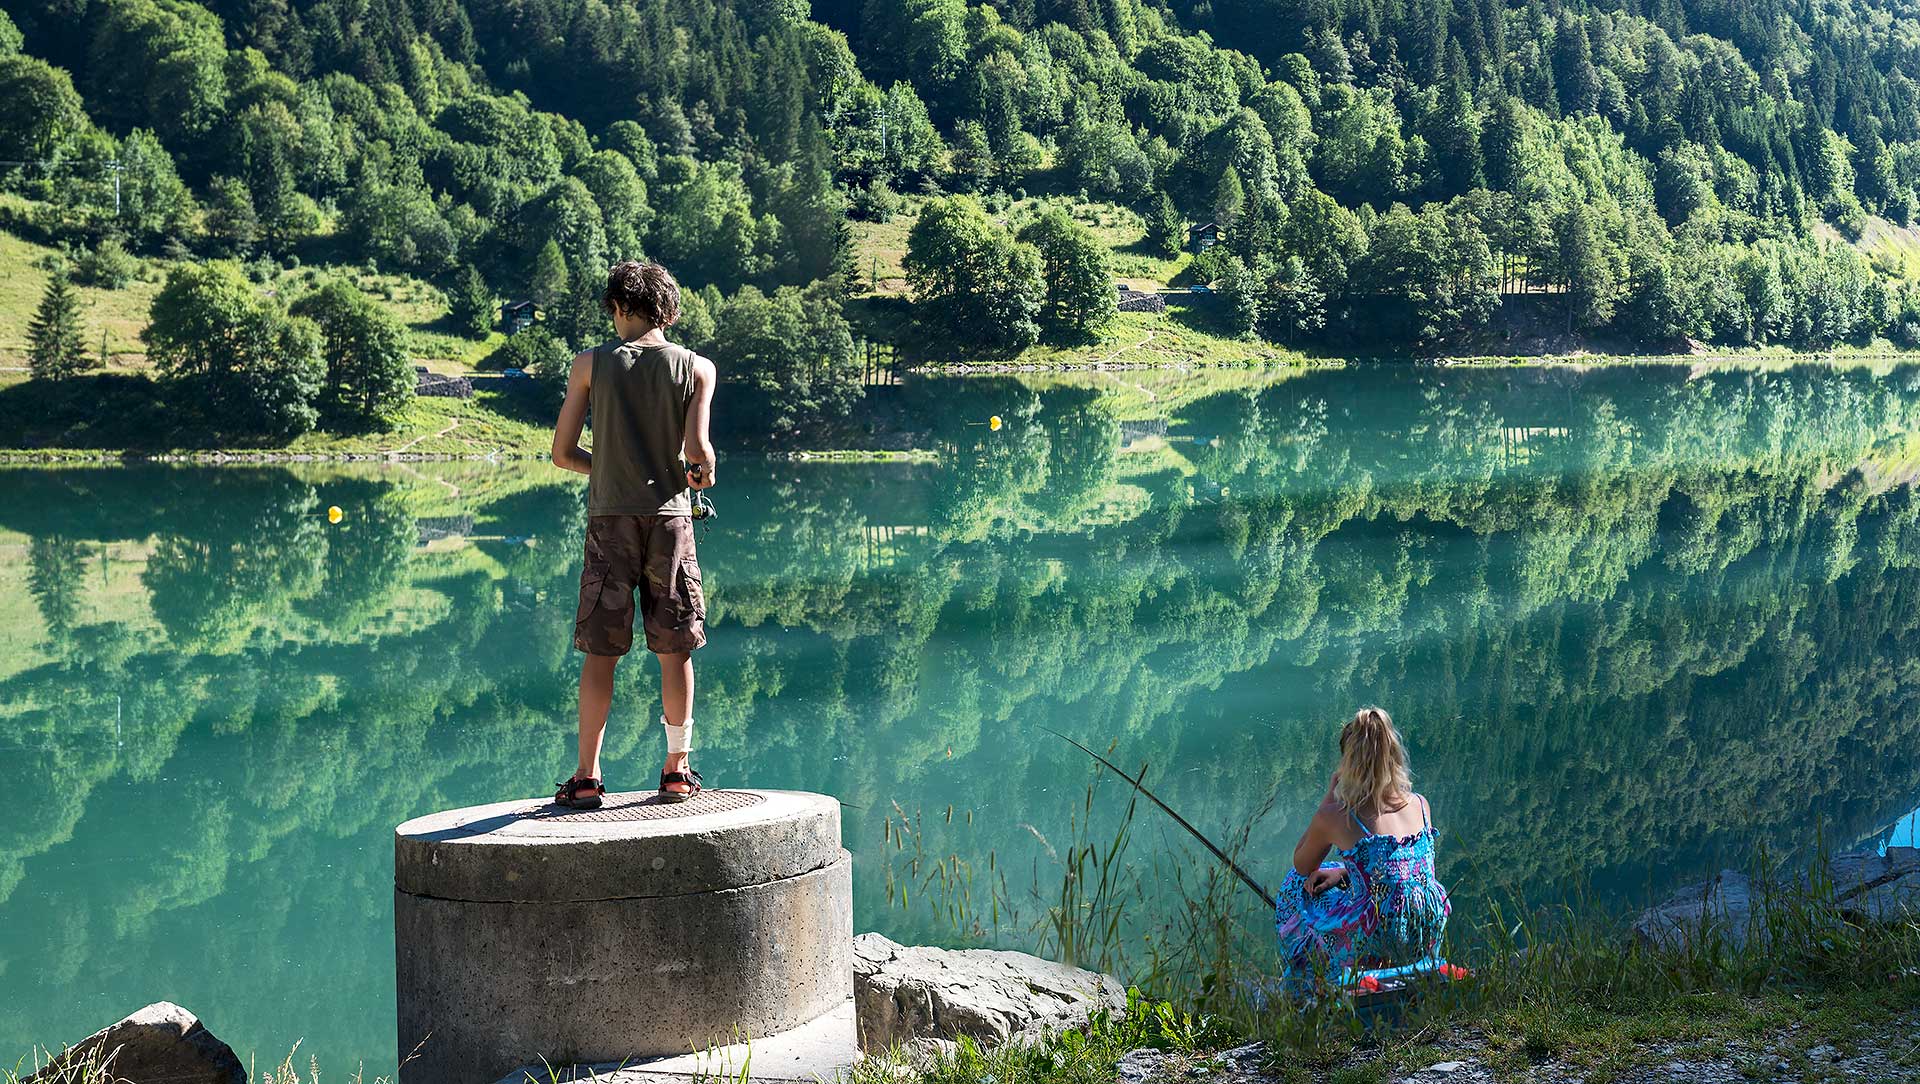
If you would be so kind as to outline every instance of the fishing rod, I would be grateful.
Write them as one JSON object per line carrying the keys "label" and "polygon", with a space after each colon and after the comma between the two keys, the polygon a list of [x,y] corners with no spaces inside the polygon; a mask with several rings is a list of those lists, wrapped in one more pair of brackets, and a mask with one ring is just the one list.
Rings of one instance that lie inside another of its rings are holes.
{"label": "fishing rod", "polygon": [[1081,750],[1105,767],[1129,782],[1139,793],[1145,796],[1203,844],[1271,908],[1276,906],[1275,898],[1219,847],[1182,816],[1144,786],[1145,765],[1138,778],[1127,774],[1103,756],[1072,737],[1043,726],[1041,728]]}

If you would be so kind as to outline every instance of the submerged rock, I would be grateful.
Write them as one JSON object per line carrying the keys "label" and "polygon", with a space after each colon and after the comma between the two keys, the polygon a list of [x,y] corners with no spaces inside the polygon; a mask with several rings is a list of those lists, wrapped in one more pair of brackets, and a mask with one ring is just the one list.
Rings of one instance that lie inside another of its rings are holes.
{"label": "submerged rock", "polygon": [[986,1045],[1035,1038],[1046,1032],[1082,1025],[1097,1011],[1123,1012],[1127,1001],[1123,986],[1113,977],[1041,959],[1024,953],[992,950],[953,950],[902,946],[881,935],[869,932],[854,939],[854,997],[863,1049],[874,1052],[927,1039],[954,1040],[964,1036]]}
{"label": "submerged rock", "polygon": [[1845,856],[1835,861],[1833,878],[1836,901],[1845,913],[1862,920],[1885,923],[1920,914],[1920,849],[1909,847],[1890,847],[1884,856],[1869,852]]}
{"label": "submerged rock", "polygon": [[65,1067],[92,1062],[103,1068],[102,1078],[134,1084],[246,1084],[247,1072],[230,1047],[207,1030],[192,1012],[169,1002],[158,1002],[145,1007],[74,1045],[24,1082],[59,1080]]}
{"label": "submerged rock", "polygon": [[[1684,946],[1704,934],[1717,936],[1736,949],[1745,947],[1751,939],[1766,939],[1766,909],[1770,901],[1805,892],[1805,882],[1777,885],[1759,883],[1737,870],[1724,870],[1710,879],[1681,888],[1665,901],[1643,912],[1633,928],[1643,942],[1670,947]],[[1891,847],[1885,855],[1870,851],[1848,853],[1833,858],[1828,867],[1834,905],[1851,920],[1885,923],[1920,914],[1920,848]]]}
{"label": "submerged rock", "polygon": [[1704,935],[1718,936],[1734,947],[1745,947],[1750,932],[1757,932],[1754,884],[1746,875],[1734,870],[1724,870],[1713,878],[1681,888],[1667,900],[1645,911],[1634,924],[1634,932],[1644,943],[1677,948]]}

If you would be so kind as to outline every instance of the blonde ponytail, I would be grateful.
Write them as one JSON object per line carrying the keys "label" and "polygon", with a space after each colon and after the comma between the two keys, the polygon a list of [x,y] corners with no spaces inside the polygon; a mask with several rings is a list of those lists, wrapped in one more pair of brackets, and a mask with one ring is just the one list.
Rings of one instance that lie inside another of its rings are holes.
{"label": "blonde ponytail", "polygon": [[1360,710],[1342,729],[1339,742],[1341,754],[1334,790],[1334,797],[1349,810],[1370,809],[1376,814],[1395,808],[1412,792],[1407,755],[1400,735],[1386,712],[1378,707],[1367,707]]}

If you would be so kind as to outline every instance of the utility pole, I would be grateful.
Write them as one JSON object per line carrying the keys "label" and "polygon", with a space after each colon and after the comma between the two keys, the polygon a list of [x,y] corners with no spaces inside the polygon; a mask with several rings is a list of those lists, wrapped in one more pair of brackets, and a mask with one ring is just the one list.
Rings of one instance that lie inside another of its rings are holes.
{"label": "utility pole", "polygon": [[[106,161],[102,166],[113,174],[114,196],[114,213],[117,218],[121,212],[122,202],[122,187],[121,174],[124,168],[123,163],[116,157]],[[0,160],[0,167],[30,166],[49,170],[60,163],[48,160]]]}

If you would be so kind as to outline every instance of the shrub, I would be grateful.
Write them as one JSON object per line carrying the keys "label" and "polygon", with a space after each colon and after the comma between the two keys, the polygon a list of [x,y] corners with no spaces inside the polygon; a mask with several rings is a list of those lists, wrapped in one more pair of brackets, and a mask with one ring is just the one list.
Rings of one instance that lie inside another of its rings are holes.
{"label": "shrub", "polygon": [[139,271],[139,263],[116,238],[109,237],[99,242],[91,251],[84,253],[75,261],[74,279],[82,284],[113,290],[123,289],[134,281]]}
{"label": "shrub", "polygon": [[1190,263],[1188,269],[1188,276],[1191,281],[1198,284],[1205,284],[1213,282],[1220,278],[1226,270],[1226,261],[1228,254],[1223,246],[1217,245],[1196,255]]}
{"label": "shrub", "polygon": [[897,197],[883,180],[875,179],[868,187],[854,191],[849,201],[848,208],[850,216],[858,220],[880,223],[888,222],[898,211],[899,201]]}
{"label": "shrub", "polygon": [[565,379],[565,374],[570,368],[572,355],[552,331],[541,325],[535,325],[508,338],[480,362],[480,368],[497,370],[518,369],[543,380],[551,380],[557,371],[561,384]]}
{"label": "shrub", "polygon": [[1842,191],[1829,198],[1824,209],[1827,219],[1850,241],[1858,241],[1865,231],[1867,224],[1867,213],[1851,191]]}

